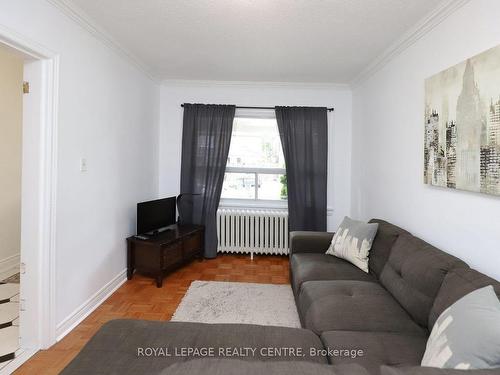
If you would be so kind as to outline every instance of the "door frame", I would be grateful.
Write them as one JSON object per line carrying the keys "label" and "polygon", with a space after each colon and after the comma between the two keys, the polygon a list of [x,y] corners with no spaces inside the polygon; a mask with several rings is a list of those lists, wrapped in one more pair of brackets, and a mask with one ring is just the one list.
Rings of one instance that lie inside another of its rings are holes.
{"label": "door frame", "polygon": [[[57,178],[57,151],[59,68],[59,55],[29,38],[10,29],[0,25],[0,42],[18,51],[28,59],[39,65],[40,100],[37,104],[39,115],[34,121],[38,128],[40,138],[37,142],[38,152],[34,160],[33,171],[37,172],[36,178],[38,183],[34,189],[28,193],[36,194],[34,207],[24,214],[36,215],[35,225],[28,228],[30,233],[24,233],[22,224],[21,233],[21,262],[23,262],[23,238],[33,235],[36,240],[34,247],[30,252],[39,255],[25,264],[25,270],[35,276],[30,278],[28,284],[21,287],[21,309],[32,307],[38,328],[38,332],[29,333],[34,336],[27,338],[30,343],[29,347],[23,347],[23,337],[21,341],[21,353],[13,362],[21,361],[16,367],[22,363],[38,350],[48,348],[56,342],[56,317],[55,308],[56,286],[56,261],[55,257],[56,245],[56,200]],[[28,291],[25,295],[36,296],[37,301],[23,301],[23,287]],[[23,172],[23,202],[25,191]],[[27,119],[23,118],[23,129]]]}

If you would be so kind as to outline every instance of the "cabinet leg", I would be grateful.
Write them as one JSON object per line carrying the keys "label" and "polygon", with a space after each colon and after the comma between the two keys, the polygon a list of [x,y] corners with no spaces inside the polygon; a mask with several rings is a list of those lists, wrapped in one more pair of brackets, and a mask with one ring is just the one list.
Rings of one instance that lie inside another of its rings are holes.
{"label": "cabinet leg", "polygon": [[156,284],[157,288],[161,288],[162,286],[163,281],[163,277],[164,276],[160,275],[156,277]]}
{"label": "cabinet leg", "polygon": [[135,267],[135,258],[134,260],[135,254],[135,246],[132,240],[127,240],[127,279],[130,280],[132,279]]}

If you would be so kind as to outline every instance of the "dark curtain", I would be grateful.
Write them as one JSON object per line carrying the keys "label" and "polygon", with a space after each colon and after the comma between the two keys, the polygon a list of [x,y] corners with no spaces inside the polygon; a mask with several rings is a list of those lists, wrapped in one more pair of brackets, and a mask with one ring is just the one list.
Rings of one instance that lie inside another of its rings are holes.
{"label": "dark curtain", "polygon": [[179,209],[183,211],[183,221],[187,223],[200,224],[205,226],[205,250],[204,257],[213,259],[217,254],[216,214],[218,208],[232,133],[232,129],[235,112],[235,105],[184,104],[183,134],[182,142],[181,181],[181,194],[192,195],[189,204]]}
{"label": "dark curtain", "polygon": [[285,158],[286,166],[288,189],[289,227],[291,231],[302,230],[326,231],[327,191],[327,168],[328,146],[327,109],[314,107],[276,107],[275,111]]}

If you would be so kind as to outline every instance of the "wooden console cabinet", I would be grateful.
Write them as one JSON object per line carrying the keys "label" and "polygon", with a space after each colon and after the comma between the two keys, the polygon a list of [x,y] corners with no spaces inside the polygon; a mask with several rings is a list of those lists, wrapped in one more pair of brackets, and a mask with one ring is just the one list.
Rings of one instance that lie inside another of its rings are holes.
{"label": "wooden console cabinet", "polygon": [[127,238],[127,278],[131,280],[135,271],[142,274],[149,275],[155,278],[157,287],[161,287],[163,279],[165,275],[197,257],[202,257],[204,249],[204,227],[193,225],[173,225],[170,230],[161,233],[145,240],[138,239],[134,236]]}

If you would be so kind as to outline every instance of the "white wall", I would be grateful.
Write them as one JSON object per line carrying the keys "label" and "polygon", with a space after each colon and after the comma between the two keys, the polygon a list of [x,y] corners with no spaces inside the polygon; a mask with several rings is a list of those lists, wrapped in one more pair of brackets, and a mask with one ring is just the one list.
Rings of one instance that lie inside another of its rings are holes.
{"label": "white wall", "polygon": [[463,259],[479,270],[500,279],[500,197],[496,197],[428,186],[423,184],[424,79],[500,43],[500,2],[493,0],[473,0],[462,7],[371,77],[353,89],[353,142],[352,203],[353,215],[367,219],[373,217],[383,218],[401,226],[434,245]]}
{"label": "white wall", "polygon": [[329,114],[328,206],[333,209],[333,214],[328,219],[328,226],[330,230],[334,230],[345,215],[350,215],[350,181],[351,131],[351,92],[349,88],[342,86],[259,83],[229,83],[187,82],[165,82],[161,88],[160,111],[160,130],[159,189],[160,195],[165,196],[179,194],[180,182],[182,128],[183,111],[180,105],[183,103],[232,104],[248,106],[302,105],[335,107],[335,111]]}
{"label": "white wall", "polygon": [[13,274],[19,272],[19,263],[21,228],[21,168],[22,146],[22,102],[23,60],[19,57],[0,47],[0,169],[0,280]]}
{"label": "white wall", "polygon": [[[125,237],[135,231],[135,203],[158,196],[157,149],[158,102],[159,94],[158,87],[139,70],[45,0],[18,0],[0,3],[0,25],[27,37],[60,55],[58,143],[56,271],[56,321],[58,325],[71,315],[94,294],[124,270],[126,254]],[[80,157],[87,158],[89,172],[81,173],[79,169]]]}

